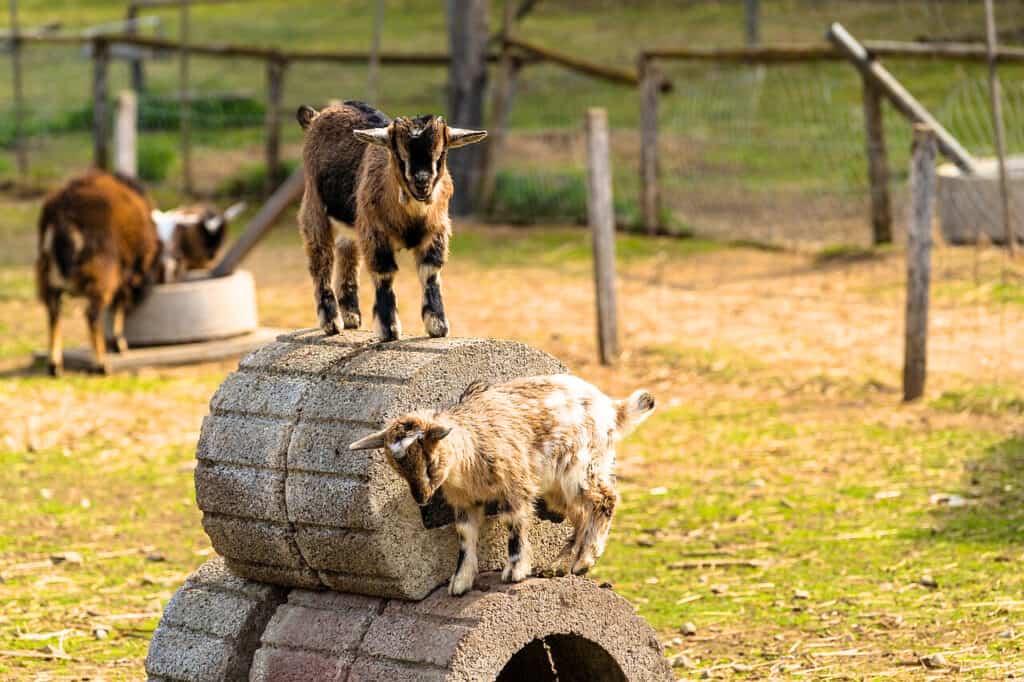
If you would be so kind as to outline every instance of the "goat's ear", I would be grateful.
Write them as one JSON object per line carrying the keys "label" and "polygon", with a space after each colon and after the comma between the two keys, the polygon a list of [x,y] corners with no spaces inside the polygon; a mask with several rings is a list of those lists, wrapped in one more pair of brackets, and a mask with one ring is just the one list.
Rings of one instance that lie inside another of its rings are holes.
{"label": "goat's ear", "polygon": [[307,105],[301,105],[296,112],[296,118],[298,122],[303,130],[307,129],[310,124],[319,113],[313,108]]}
{"label": "goat's ear", "polygon": [[349,450],[365,450],[376,449],[384,447],[385,443],[386,429],[369,435],[349,445]]}
{"label": "goat's ear", "polygon": [[371,145],[388,146],[389,128],[385,127],[368,129],[358,129],[352,131],[354,135],[358,140]]}
{"label": "goat's ear", "polygon": [[480,142],[487,136],[487,131],[483,130],[477,130],[449,127],[449,140],[448,144],[449,148],[457,148]]}
{"label": "goat's ear", "polygon": [[426,439],[435,442],[439,441],[446,437],[451,432],[451,427],[435,424],[428,429],[425,434]]}
{"label": "goat's ear", "polygon": [[246,202],[238,202],[230,206],[224,211],[223,216],[225,221],[232,221],[237,217],[245,210],[247,206]]}

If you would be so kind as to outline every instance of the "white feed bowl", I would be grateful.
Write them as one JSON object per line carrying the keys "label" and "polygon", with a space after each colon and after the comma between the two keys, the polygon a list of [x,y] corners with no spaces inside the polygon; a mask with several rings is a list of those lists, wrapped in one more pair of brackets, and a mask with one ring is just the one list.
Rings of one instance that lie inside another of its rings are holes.
{"label": "white feed bowl", "polygon": [[155,286],[140,305],[128,314],[125,321],[125,337],[130,347],[177,344],[228,338],[252,332],[259,327],[254,280],[248,271],[237,271],[225,277],[210,278],[206,272],[196,273],[182,281]]}

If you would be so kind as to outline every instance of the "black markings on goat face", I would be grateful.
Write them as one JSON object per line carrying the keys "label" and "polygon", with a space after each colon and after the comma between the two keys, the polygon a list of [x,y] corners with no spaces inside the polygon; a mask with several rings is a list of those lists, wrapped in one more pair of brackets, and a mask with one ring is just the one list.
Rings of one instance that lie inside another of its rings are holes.
{"label": "black markings on goat face", "polygon": [[443,482],[443,474],[434,451],[437,444],[449,431],[415,415],[397,421],[388,428],[384,441],[389,463],[392,467],[408,484],[414,501],[421,506],[426,505]]}
{"label": "black markings on goat face", "polygon": [[413,118],[401,117],[394,120],[389,138],[391,151],[395,159],[406,192],[415,200],[427,203],[432,201],[435,188],[442,175],[445,165],[447,134],[447,127],[443,118],[430,115],[425,115]]}

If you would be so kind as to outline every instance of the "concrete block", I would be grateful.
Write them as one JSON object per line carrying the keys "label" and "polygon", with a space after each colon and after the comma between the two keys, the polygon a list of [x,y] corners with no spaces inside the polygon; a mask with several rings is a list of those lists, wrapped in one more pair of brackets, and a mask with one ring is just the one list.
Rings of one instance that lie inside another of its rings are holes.
{"label": "concrete block", "polygon": [[[347,332],[327,338],[317,331],[299,330],[249,355],[217,391],[202,429],[196,473],[197,500],[214,547],[242,577],[298,587],[326,587],[386,597],[421,598],[449,579],[457,553],[456,534],[443,513],[426,519],[403,482],[389,467],[383,452],[350,452],[348,445],[396,415],[415,409],[447,406],[456,402],[467,385],[476,380],[498,382],[522,376],[565,372],[556,359],[518,342],[477,339],[413,339],[381,344],[367,332]],[[542,522],[534,526],[535,564],[540,569],[555,557],[571,532],[567,525]],[[501,567],[505,558],[505,534],[488,523],[481,544],[481,567]]]}

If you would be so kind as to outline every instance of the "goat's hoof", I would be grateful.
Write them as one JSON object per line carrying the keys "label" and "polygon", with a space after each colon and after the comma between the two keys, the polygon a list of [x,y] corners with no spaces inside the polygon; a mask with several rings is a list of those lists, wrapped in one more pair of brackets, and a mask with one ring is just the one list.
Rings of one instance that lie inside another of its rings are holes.
{"label": "goat's hoof", "polygon": [[572,573],[575,575],[584,575],[595,565],[595,559],[588,557],[583,559],[579,559],[572,567]]}
{"label": "goat's hoof", "polygon": [[531,570],[529,566],[517,565],[514,567],[506,565],[502,574],[502,581],[506,583],[517,583],[522,581],[529,577]]}
{"label": "goat's hoof", "polygon": [[461,579],[454,575],[449,583],[448,592],[450,596],[462,596],[473,588],[473,578]]}
{"label": "goat's hoof", "polygon": [[432,312],[426,312],[423,317],[424,326],[429,336],[435,338],[449,336],[449,325],[447,319]]}
{"label": "goat's hoof", "polygon": [[50,376],[56,378],[63,376],[63,365],[56,363],[50,362],[47,366],[47,371]]}
{"label": "goat's hoof", "polygon": [[341,318],[343,323],[344,329],[358,329],[361,324],[361,314],[357,311],[342,311]]}
{"label": "goat's hoof", "polygon": [[388,325],[383,324],[379,319],[376,322],[376,330],[381,342],[386,342],[395,341],[401,338],[402,332],[402,328],[400,323],[397,318],[396,318],[392,324]]}

